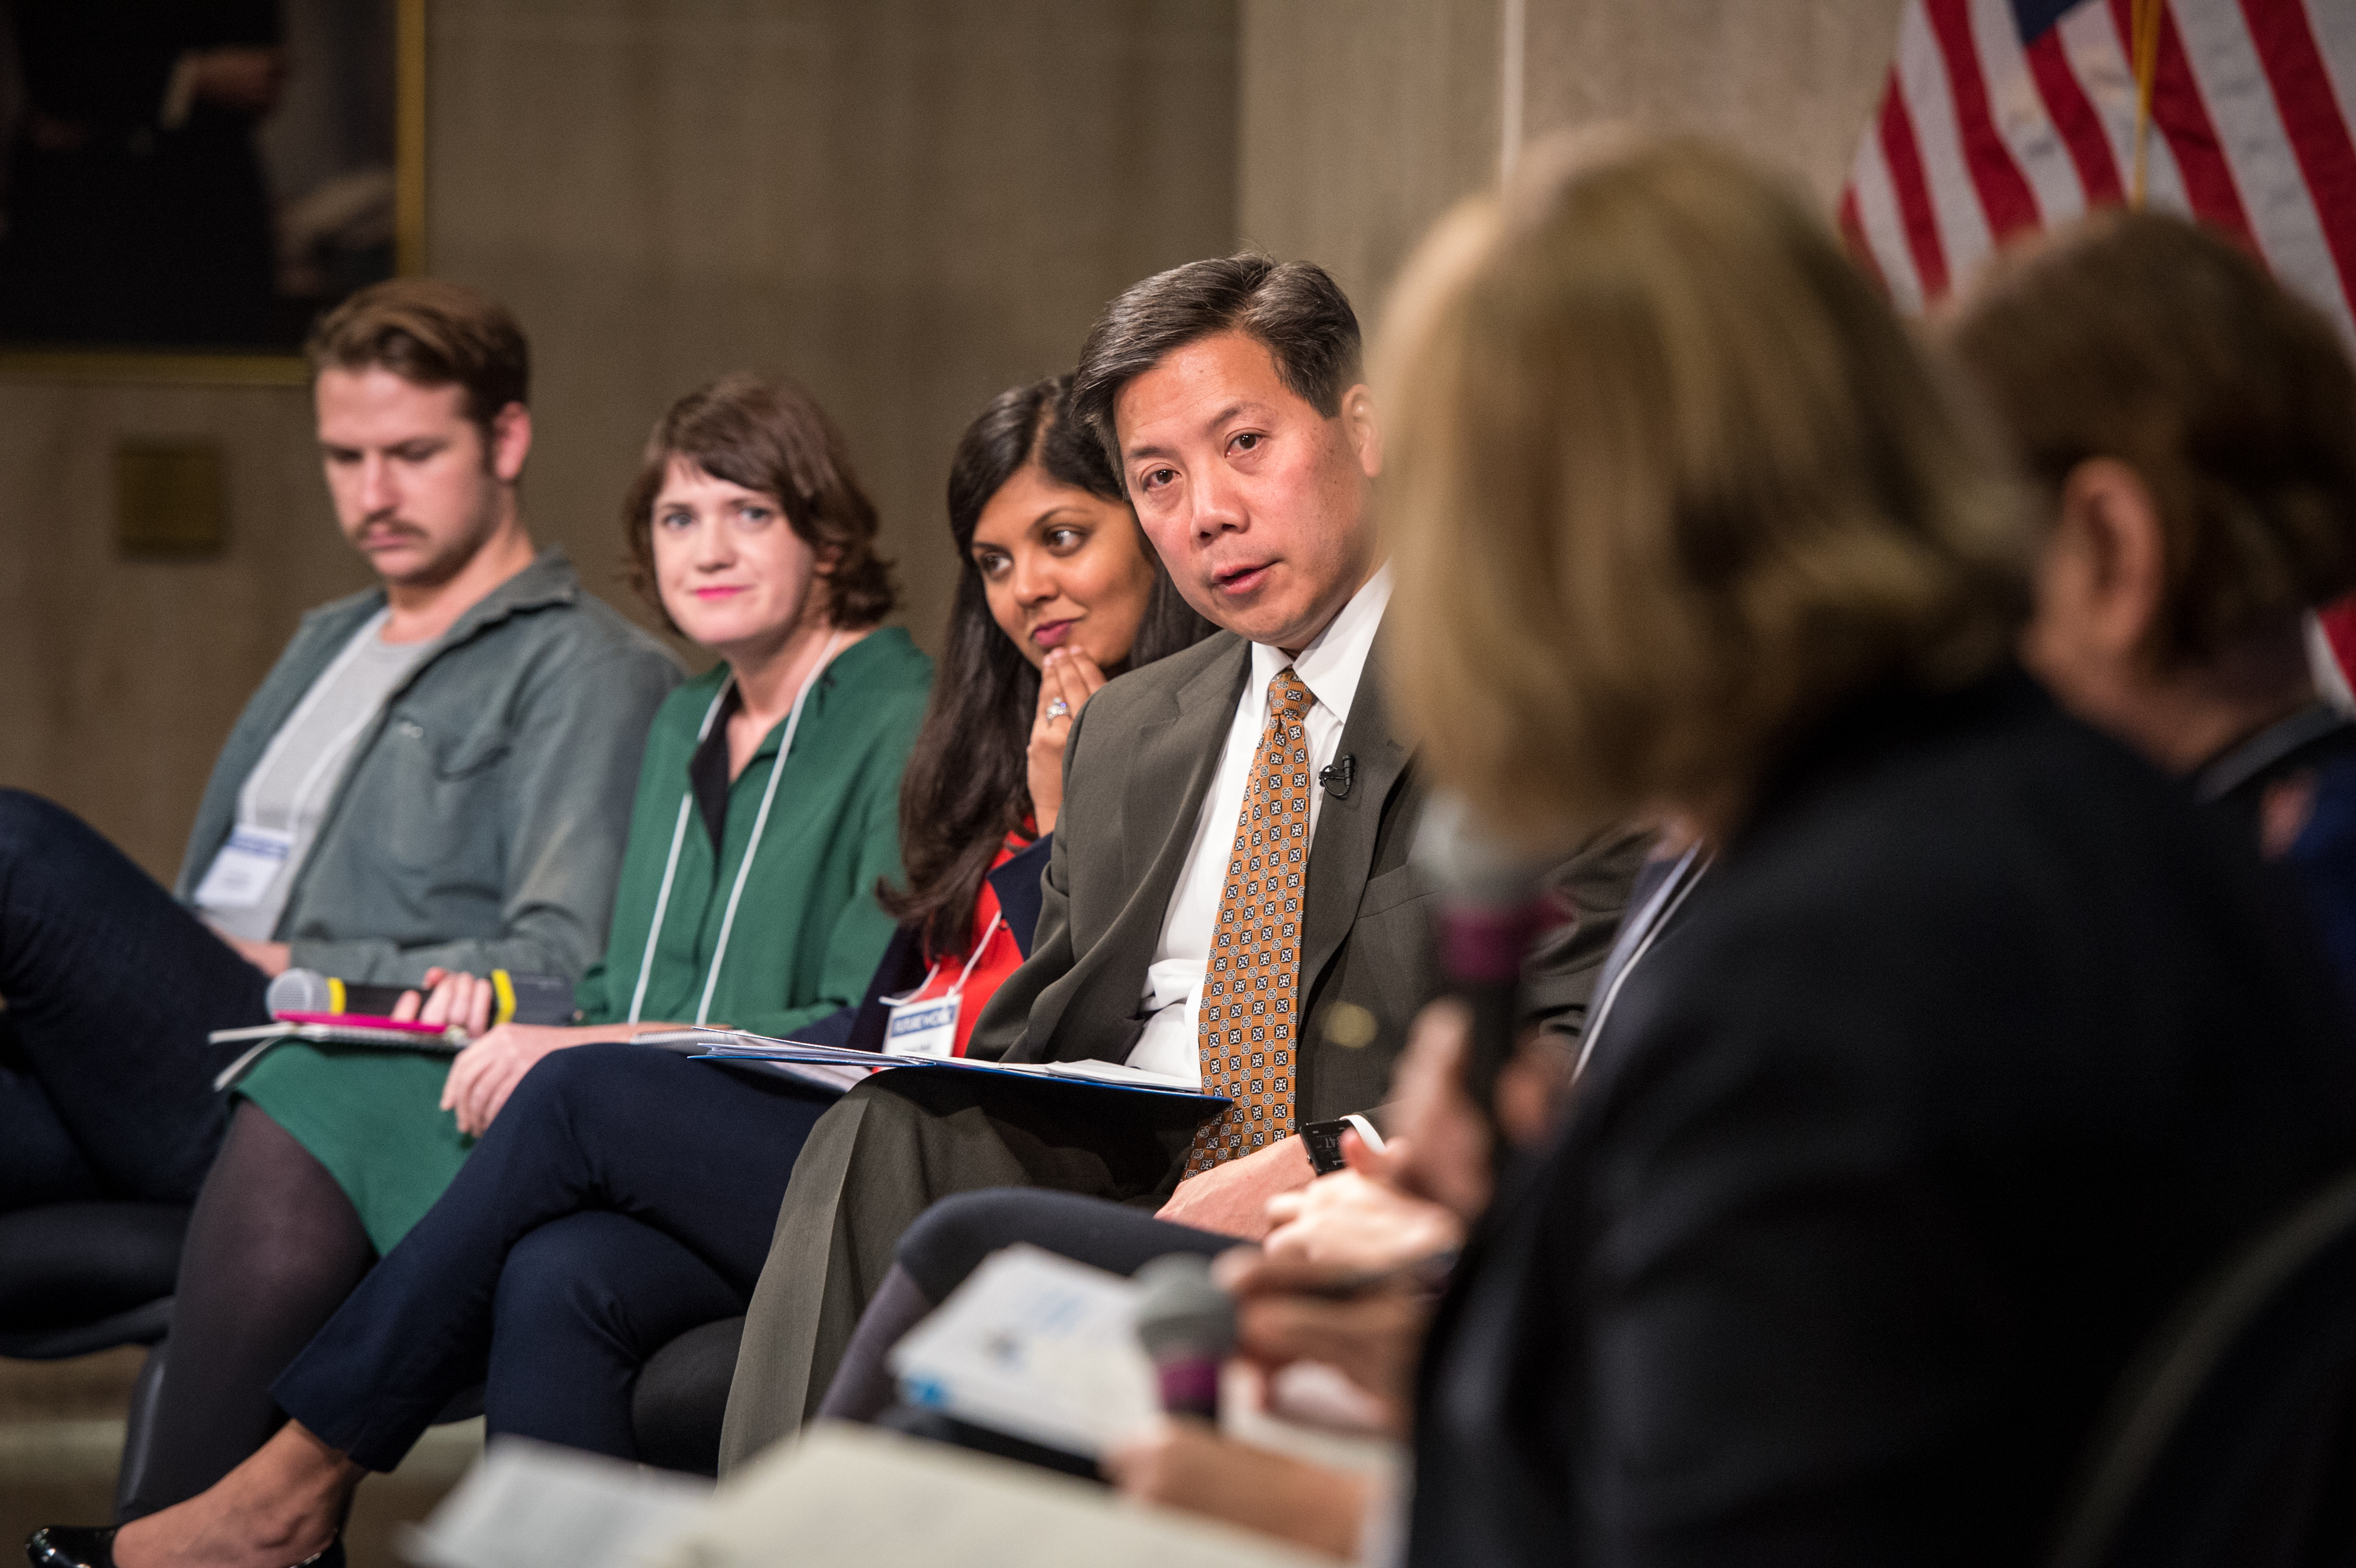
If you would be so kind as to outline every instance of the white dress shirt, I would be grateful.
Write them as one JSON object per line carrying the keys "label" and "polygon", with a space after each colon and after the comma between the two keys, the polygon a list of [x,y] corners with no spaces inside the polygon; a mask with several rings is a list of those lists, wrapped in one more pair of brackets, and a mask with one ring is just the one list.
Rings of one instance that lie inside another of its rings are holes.
{"label": "white dress shirt", "polygon": [[[1240,815],[1257,745],[1267,725],[1269,686],[1288,663],[1314,700],[1302,722],[1312,769],[1321,771],[1333,761],[1373,641],[1390,596],[1392,579],[1387,564],[1377,571],[1295,659],[1273,646],[1253,644],[1250,667],[1214,779],[1203,801],[1184,866],[1173,892],[1154,958],[1147,972],[1141,1011],[1151,1015],[1143,1034],[1127,1060],[1131,1067],[1199,1083],[1198,1023],[1209,952],[1230,856],[1229,842]],[[1310,793],[1312,873],[1316,826],[1323,794],[1322,786]]]}

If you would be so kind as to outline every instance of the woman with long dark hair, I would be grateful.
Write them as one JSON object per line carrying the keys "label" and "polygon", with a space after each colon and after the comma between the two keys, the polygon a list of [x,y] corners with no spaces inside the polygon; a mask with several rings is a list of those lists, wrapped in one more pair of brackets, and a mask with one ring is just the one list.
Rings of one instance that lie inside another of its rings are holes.
{"label": "woman with long dark hair", "polygon": [[[609,1042],[553,1051],[523,1075],[445,1192],[271,1387],[289,1423],[219,1485],[132,1528],[141,1562],[177,1562],[195,1549],[273,1566],[326,1548],[365,1473],[391,1469],[455,1393],[482,1380],[489,1429],[637,1460],[630,1408],[639,1369],[679,1334],[741,1314],[763,1264],[790,1167],[744,1101],[786,1086],[770,1075],[691,1060],[652,1047]],[[1031,937],[1037,870],[1023,887],[1012,850],[1044,843],[1061,804],[1060,754],[1071,716],[1110,675],[1192,642],[1209,628],[1182,605],[1146,543],[1100,451],[1070,419],[1059,378],[1001,393],[966,431],[951,469],[950,524],[963,564],[943,663],[903,779],[899,814],[905,880],[878,889],[902,924],[856,1021],[880,1041],[890,1020],[962,989],[950,1028],[967,1025]],[[60,1567],[112,1563],[112,1532],[50,1530],[34,1538],[34,1561]],[[801,1038],[841,1034],[848,1011],[792,1031]],[[435,1015],[452,1005],[446,986],[428,1005]]]}
{"label": "woman with long dark hair", "polygon": [[[1063,746],[1081,705],[1112,676],[1190,645],[1212,629],[1178,595],[1141,532],[1098,442],[1068,413],[1068,378],[1054,377],[1000,393],[969,426],[954,456],[948,489],[949,525],[962,564],[939,674],[902,785],[900,828],[905,885],[882,890],[884,906],[903,922],[850,1035],[853,1044],[879,1045],[897,1007],[920,1026],[893,1035],[895,1049],[935,1040],[961,1054],[984,1002],[1028,950],[1047,841],[1061,806]],[[920,1027],[955,993],[954,1037]]]}

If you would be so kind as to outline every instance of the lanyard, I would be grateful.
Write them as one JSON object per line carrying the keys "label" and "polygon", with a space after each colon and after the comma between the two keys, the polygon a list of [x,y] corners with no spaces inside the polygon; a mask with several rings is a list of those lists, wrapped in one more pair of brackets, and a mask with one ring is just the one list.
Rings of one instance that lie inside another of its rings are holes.
{"label": "lanyard", "polygon": [[[802,683],[792,704],[747,844],[736,874],[693,1023],[700,1026],[706,1022],[742,894],[768,820],[777,786],[787,763],[807,697],[831,660],[842,637],[839,630],[830,635],[818,664]],[[638,1023],[692,805],[692,788],[682,793],[658,898],[626,1021]],[[718,713],[735,680],[733,671],[713,699],[698,730],[698,747],[708,738]]]}
{"label": "lanyard", "polygon": [[1697,843],[1687,851],[1638,918],[1643,930],[1588,1019],[1580,1048],[1571,1074],[1574,1080],[1586,1069],[1600,1033],[1627,978],[1707,869],[1708,862],[1703,858],[1703,845]]}
{"label": "lanyard", "polygon": [[[989,947],[994,936],[1002,924],[1002,909],[995,912],[960,972],[958,980],[942,999],[954,1001],[961,997],[962,989]],[[940,961],[937,960],[928,967],[926,976],[917,987],[898,996],[880,996],[877,1001],[887,1006],[902,1005],[921,995],[931,983],[940,968]]]}

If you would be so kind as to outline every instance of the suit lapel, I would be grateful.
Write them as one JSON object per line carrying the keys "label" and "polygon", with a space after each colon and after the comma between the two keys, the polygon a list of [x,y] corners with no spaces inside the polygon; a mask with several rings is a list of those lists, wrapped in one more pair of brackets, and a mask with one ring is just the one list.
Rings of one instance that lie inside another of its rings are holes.
{"label": "suit lapel", "polygon": [[[1031,1035],[1048,1043],[1044,1054],[1059,1058],[1095,1054],[1130,1024],[1205,797],[1215,777],[1240,688],[1250,666],[1250,645],[1234,637],[1234,647],[1175,693],[1164,717],[1138,725],[1132,738],[1120,818],[1118,862],[1108,854],[1103,865],[1119,865],[1119,884],[1113,890],[1097,886],[1087,903],[1094,909],[1118,899],[1117,912],[1102,929],[1074,925],[1075,967],[1033,1005]],[[1116,977],[1120,983],[1097,983],[1102,977]]]}
{"label": "suit lapel", "polygon": [[1297,994],[1306,998],[1352,929],[1379,837],[1385,806],[1409,757],[1407,747],[1394,733],[1379,676],[1379,647],[1370,654],[1340,741],[1335,761],[1345,756],[1355,758],[1355,775],[1344,795],[1325,794],[1312,843],[1303,928],[1303,959]]}
{"label": "suit lapel", "polygon": [[[1151,896],[1155,908],[1165,907],[1181,872],[1200,812],[1219,765],[1242,685],[1250,670],[1250,644],[1237,637],[1234,649],[1178,691],[1167,718],[1139,728],[1128,777],[1123,814],[1123,881]],[[1149,835],[1152,826],[1162,829],[1159,841]]]}

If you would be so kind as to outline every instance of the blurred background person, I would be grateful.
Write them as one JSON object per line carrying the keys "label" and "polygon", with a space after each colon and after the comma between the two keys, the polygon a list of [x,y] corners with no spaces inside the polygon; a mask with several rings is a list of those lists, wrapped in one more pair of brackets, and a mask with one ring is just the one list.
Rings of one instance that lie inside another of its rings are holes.
{"label": "blurred background person", "polygon": [[2014,443],[2040,520],[2036,613],[2022,647],[2027,666],[2075,714],[2126,740],[2236,820],[2266,856],[2290,867],[2342,981],[2356,993],[2356,725],[2319,695],[2308,660],[2304,614],[2356,587],[2356,374],[2330,322],[2222,236],[2171,215],[2112,209],[1998,258],[1943,324],[1942,337]]}
{"label": "blurred background person", "polygon": [[253,133],[284,91],[286,61],[276,0],[10,0],[25,102],[5,180],[5,226],[0,229],[0,338],[52,342],[252,346],[273,335],[277,265],[269,194]]}

